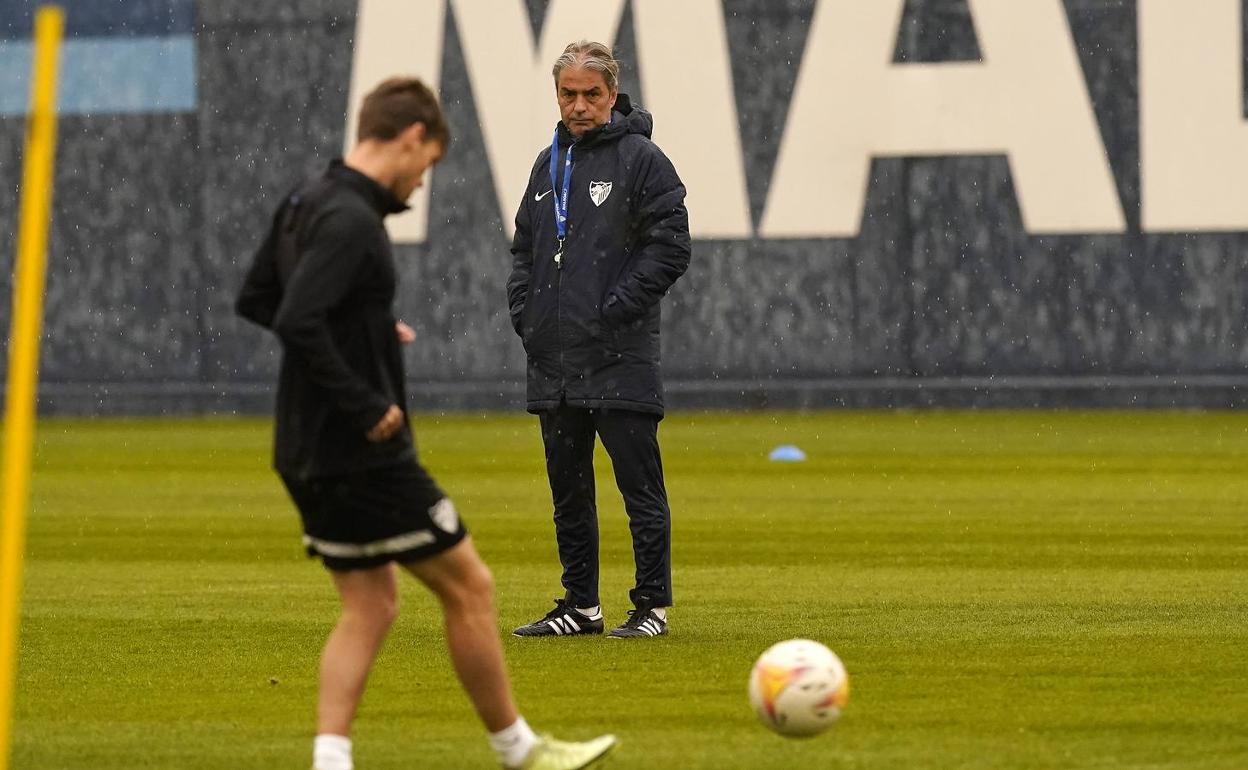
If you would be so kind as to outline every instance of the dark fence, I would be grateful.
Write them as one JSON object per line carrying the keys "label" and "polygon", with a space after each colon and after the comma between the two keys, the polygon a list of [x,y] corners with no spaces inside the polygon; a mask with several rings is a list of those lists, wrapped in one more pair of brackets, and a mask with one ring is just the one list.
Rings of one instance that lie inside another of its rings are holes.
{"label": "dark fence", "polygon": [[[1066,0],[1063,4],[1125,219],[1125,233],[1029,235],[1023,224],[1009,162],[1003,154],[878,158],[872,163],[862,231],[854,238],[696,240],[693,266],[664,304],[664,371],[676,406],[976,405],[1239,406],[1248,391],[1248,237],[1242,232],[1147,233],[1141,226],[1139,68],[1136,2]],[[232,295],[280,194],[342,150],[356,26],[355,0],[286,4],[236,0],[93,3],[70,1],[70,39],[79,45],[165,41],[165,56],[194,75],[178,94],[118,93],[116,105],[83,106],[61,118],[42,372],[42,402],[45,412],[151,414],[265,410],[279,355],[273,339],[232,317]],[[440,89],[456,135],[451,153],[433,177],[427,242],[400,245],[400,315],[421,334],[406,356],[416,406],[426,408],[511,407],[522,401],[523,353],[506,320],[503,289],[510,258],[452,2],[447,13]],[[723,4],[752,226],[759,230],[815,5],[814,0],[726,0]],[[962,0],[909,1],[894,52],[898,62],[976,61],[981,54],[970,9]],[[0,111],[0,242],[13,248],[24,121]],[[626,69],[621,88],[646,105],[639,79],[635,11],[627,6],[615,42]],[[0,12],[0,52],[19,53],[29,9],[21,1]],[[98,87],[123,89],[124,69],[95,73]],[[528,0],[537,31],[547,4]]]}

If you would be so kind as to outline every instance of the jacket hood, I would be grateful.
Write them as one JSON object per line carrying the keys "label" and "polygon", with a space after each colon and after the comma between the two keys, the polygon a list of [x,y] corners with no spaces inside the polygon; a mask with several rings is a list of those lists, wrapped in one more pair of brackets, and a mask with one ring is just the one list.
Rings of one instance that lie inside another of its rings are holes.
{"label": "jacket hood", "polygon": [[[576,143],[583,145],[591,145],[617,140],[628,134],[639,134],[648,139],[652,138],[653,120],[651,113],[632,103],[627,93],[619,92],[612,113],[612,118],[609,123],[586,132]],[[564,146],[573,143],[574,139],[562,121],[557,126],[559,137],[559,145]]]}

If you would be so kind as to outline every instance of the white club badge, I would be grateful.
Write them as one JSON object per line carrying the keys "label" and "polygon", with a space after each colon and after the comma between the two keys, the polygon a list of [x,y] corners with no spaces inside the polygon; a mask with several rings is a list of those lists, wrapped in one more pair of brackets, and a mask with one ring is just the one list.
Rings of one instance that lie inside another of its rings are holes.
{"label": "white club badge", "polygon": [[589,187],[589,194],[595,206],[600,207],[610,194],[612,189],[612,182],[591,181]]}
{"label": "white club badge", "polygon": [[449,498],[443,498],[429,509],[430,517],[439,528],[448,533],[454,533],[458,528],[459,519],[456,508]]}

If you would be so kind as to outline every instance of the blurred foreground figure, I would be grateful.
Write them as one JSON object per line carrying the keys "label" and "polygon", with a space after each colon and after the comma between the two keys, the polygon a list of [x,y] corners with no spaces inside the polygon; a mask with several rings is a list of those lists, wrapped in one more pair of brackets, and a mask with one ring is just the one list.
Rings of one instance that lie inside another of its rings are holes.
{"label": "blurred foreground figure", "polygon": [[461,683],[490,734],[489,740],[505,768],[582,768],[604,756],[616,743],[611,735],[581,744],[537,737],[515,710],[499,638],[491,574],[477,553],[452,503],[419,463],[406,414],[401,338],[410,341],[411,331],[392,316],[397,274],[383,217],[406,209],[405,201],[421,184],[425,171],[440,160],[449,144],[449,131],[436,96],[417,79],[394,78],[381,83],[362,103],[356,147],[342,161],[335,160],[321,177],[305,182],[282,203],[247,275],[237,303],[238,314],[276,333],[283,348],[276,412],[274,464],[301,515],[308,554],[321,557],[341,598],[342,612],[321,657],[314,770],[353,770],[350,728],[372,664],[398,612],[398,572],[400,568],[424,583],[441,603],[451,659]]}
{"label": "blurred foreground figure", "polygon": [[629,618],[607,635],[614,638],[651,638],[668,633],[667,609],[671,604],[671,520],[657,436],[664,409],[660,373],[660,300],[689,266],[691,245],[684,187],[671,162],[650,139],[654,120],[618,90],[619,65],[608,46],[583,40],[568,46],[552,68],[561,116],[550,146],[539,154],[517,214],[508,297],[511,320],[528,356],[527,407],[540,418],[565,595],[547,615],[514,631],[517,636],[561,636],[603,633],[604,621],[599,598],[599,538],[593,464],[595,434],[609,453],[629,520],[636,565]]}

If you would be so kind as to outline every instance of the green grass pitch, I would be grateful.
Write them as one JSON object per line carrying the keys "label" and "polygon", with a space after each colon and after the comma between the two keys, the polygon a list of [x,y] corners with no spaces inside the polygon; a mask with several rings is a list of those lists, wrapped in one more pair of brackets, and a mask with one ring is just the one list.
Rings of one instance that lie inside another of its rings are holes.
{"label": "green grass pitch", "polygon": [[[624,742],[609,766],[653,768],[1142,769],[1248,769],[1248,413],[842,412],[819,414],[672,414],[660,430],[674,515],[675,606],[671,637],[647,642],[505,639],[520,709],[538,729],[572,738],[614,730]],[[317,653],[335,616],[335,597],[322,569],[299,552],[297,519],[268,463],[269,424],[259,420],[45,421],[40,425],[24,598],[14,769],[308,768]],[[502,631],[544,612],[558,591],[558,573],[536,421],[528,416],[417,417],[422,458],[458,503],[497,579]],[[355,732],[360,769],[493,767],[493,757],[449,669],[434,604],[414,582],[405,584],[403,613],[372,677]],[[840,654],[852,675],[852,699],[840,724],[816,740],[788,740],[763,730],[746,704],[746,678],[754,657],[774,641],[797,636],[820,639]],[[598,451],[607,623],[622,621],[632,572],[626,524],[605,457]],[[771,464],[766,453],[780,443],[796,443],[810,454],[806,464]]]}

